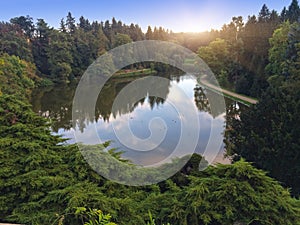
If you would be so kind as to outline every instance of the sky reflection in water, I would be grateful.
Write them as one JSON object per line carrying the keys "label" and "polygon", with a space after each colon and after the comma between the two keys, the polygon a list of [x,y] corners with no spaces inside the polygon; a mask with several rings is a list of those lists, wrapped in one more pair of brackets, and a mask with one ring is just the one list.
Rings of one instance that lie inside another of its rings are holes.
{"label": "sky reflection in water", "polygon": [[[189,119],[179,114],[174,106],[180,104],[184,107],[187,101],[191,101],[195,107],[195,89],[198,83],[191,77],[187,75],[171,80],[169,86],[169,90],[164,101],[153,104],[153,100],[148,95],[131,109],[126,111],[121,109],[116,113],[111,113],[109,117],[104,119],[101,114],[96,122],[85,121],[84,135],[84,139],[79,141],[86,144],[98,144],[105,141],[112,141],[111,147],[124,151],[123,157],[131,160],[136,164],[145,166],[157,163],[170,155],[175,148],[181,135],[182,121],[186,120],[192,129],[196,121],[188,121]],[[218,140],[223,137],[223,133],[225,124],[225,115],[223,114],[213,117],[206,108],[197,110],[200,127],[200,132],[196,152],[202,155],[207,145],[209,137]],[[140,139],[144,139],[149,138],[151,134],[151,130],[157,132],[154,134],[162,139],[161,143],[157,146],[156,142],[146,147],[151,151],[140,151],[134,150],[120,142],[122,139],[139,149],[141,147],[138,143],[134,143],[135,139],[127,138],[132,136],[128,134],[127,129],[123,129],[128,126],[134,136]],[[70,143],[74,142],[74,135],[72,130],[67,130],[60,128],[57,133],[71,139]],[[177,156],[179,157],[191,152],[188,140]],[[220,153],[215,160],[217,162],[229,162],[223,159],[223,149],[220,149]],[[217,129],[219,137],[210,137],[212,126]],[[185,97],[176,90],[177,87],[184,91]],[[100,102],[97,107],[108,107]],[[204,155],[209,158],[209,148]],[[77,128],[75,132],[79,132]],[[171,98],[173,102],[169,101]]]}

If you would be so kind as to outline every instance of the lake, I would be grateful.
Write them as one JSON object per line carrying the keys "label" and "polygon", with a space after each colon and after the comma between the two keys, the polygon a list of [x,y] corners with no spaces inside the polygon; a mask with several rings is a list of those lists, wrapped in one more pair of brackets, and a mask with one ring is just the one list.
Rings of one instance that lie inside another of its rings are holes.
{"label": "lake", "polygon": [[[209,102],[207,98],[207,94],[216,94],[211,91],[201,87],[193,77],[189,75],[179,75],[165,74],[160,76],[167,78],[165,82],[160,82],[156,86],[164,96],[163,98],[148,95],[147,90],[143,93],[143,97],[136,101],[127,97],[125,103],[115,106],[114,102],[119,93],[129,84],[138,78],[129,77],[109,79],[101,91],[98,98],[95,110],[95,116],[87,116],[74,127],[72,125],[72,103],[76,88],[76,84],[66,85],[43,88],[39,88],[33,91],[31,101],[32,106],[34,111],[40,115],[49,118],[52,122],[51,130],[54,134],[58,134],[69,139],[66,143],[75,143],[74,133],[79,132],[83,132],[87,133],[96,131],[99,138],[92,137],[76,140],[85,144],[95,144],[106,141],[111,141],[110,147],[123,151],[122,157],[130,160],[136,164],[146,166],[158,163],[172,153],[177,144],[181,136],[182,120],[187,118],[183,118],[176,107],[169,100],[178,98],[176,90],[179,89],[184,91],[185,95],[185,100],[181,104],[189,100],[197,110],[197,116],[199,120],[200,130],[198,139],[195,148],[195,152],[202,155],[209,154],[209,150],[204,153],[210,137],[212,129],[217,129],[219,135],[216,139],[223,138],[226,121],[230,121],[230,118],[237,116],[241,111],[246,109],[247,107],[235,101],[225,98],[226,112],[216,113],[211,111]],[[137,140],[146,140],[154,134],[158,137],[163,139],[151,147],[151,141],[147,143],[146,150],[142,151],[136,150],[142,147]],[[214,162],[225,163],[229,163],[229,160],[223,158],[224,150],[224,144],[217,150],[218,154],[214,158]],[[185,155],[189,147],[189,140],[187,140],[178,157]],[[192,126],[195,121],[187,121]]]}

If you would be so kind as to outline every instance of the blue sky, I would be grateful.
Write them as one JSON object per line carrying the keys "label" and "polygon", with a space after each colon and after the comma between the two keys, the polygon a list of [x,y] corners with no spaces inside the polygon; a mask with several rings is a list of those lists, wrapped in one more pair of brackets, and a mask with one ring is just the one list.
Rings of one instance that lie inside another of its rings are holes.
{"label": "blue sky", "polygon": [[230,22],[232,17],[242,15],[246,21],[248,15],[257,15],[264,2],[270,9],[274,9],[280,12],[284,6],[289,6],[292,0],[253,0],[249,1],[235,0],[172,0],[134,0],[130,1],[112,0],[108,0],[104,1],[100,0],[39,0],[1,0],[0,21],[8,21],[10,18],[23,15],[29,15],[35,19],[43,17],[50,26],[58,27],[60,19],[66,16],[69,10],[77,20],[82,15],[90,20],[104,21],[113,17],[127,24],[134,23],[140,25],[145,32],[148,25],[155,26],[161,26],[176,32],[195,32],[221,28],[223,24]]}

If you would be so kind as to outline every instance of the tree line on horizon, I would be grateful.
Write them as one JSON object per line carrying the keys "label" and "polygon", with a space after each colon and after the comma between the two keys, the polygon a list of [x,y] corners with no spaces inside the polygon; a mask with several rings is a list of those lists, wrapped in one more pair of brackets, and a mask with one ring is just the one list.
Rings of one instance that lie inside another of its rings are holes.
{"label": "tree line on horizon", "polygon": [[217,30],[196,34],[174,33],[161,27],[149,27],[144,34],[138,24],[127,25],[113,18],[104,22],[91,21],[81,16],[77,22],[70,12],[65,18],[61,19],[59,28],[50,27],[44,19],[37,19],[36,24],[31,16],[21,16],[13,18],[8,22],[0,22],[0,52],[17,56],[26,61],[32,63],[36,66],[38,75],[51,81],[61,83],[66,83],[79,78],[91,63],[99,56],[113,48],[133,41],[148,40],[155,40],[172,41],[190,49],[200,55],[216,74],[221,84],[240,93],[257,97],[261,94],[261,90],[266,87],[266,77],[264,69],[269,62],[268,53],[270,46],[269,39],[280,25],[288,20],[290,24],[297,22],[300,12],[297,0],[293,0],[289,8],[284,8],[280,14],[264,5],[257,16],[249,16],[245,23],[242,17],[233,17],[232,22],[223,26],[221,30]]}
{"label": "tree line on horizon", "polygon": [[[111,22],[107,20],[105,23],[96,21],[90,22],[81,15],[77,24],[75,19],[69,11],[65,20],[63,18],[58,29],[51,28],[43,19],[38,19],[35,25],[31,16],[22,16],[13,18],[8,22],[0,22],[0,52],[17,56],[26,61],[36,65],[38,75],[57,83],[67,83],[81,76],[90,64],[98,57],[107,51],[117,46],[135,41],[145,40],[145,36],[139,26],[132,23],[128,26],[121,21],[117,21],[113,17]],[[151,37],[164,40],[168,32],[161,27],[151,32]]]}

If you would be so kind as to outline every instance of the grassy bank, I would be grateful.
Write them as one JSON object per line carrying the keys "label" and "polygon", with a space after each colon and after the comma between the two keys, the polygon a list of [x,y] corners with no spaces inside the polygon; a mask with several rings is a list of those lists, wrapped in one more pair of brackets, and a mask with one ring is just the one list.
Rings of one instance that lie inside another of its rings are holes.
{"label": "grassy bank", "polygon": [[204,86],[208,89],[217,93],[222,94],[226,97],[246,105],[256,104],[258,101],[257,99],[247,96],[233,92],[229,90],[223,89],[225,88],[218,87],[214,85],[209,83],[204,77],[198,80],[199,83]]}
{"label": "grassy bank", "polygon": [[140,70],[135,69],[131,70],[131,69],[122,70],[114,74],[113,77],[117,78],[128,77],[141,76],[155,74],[158,72],[152,69],[148,68],[146,69],[138,69]]}
{"label": "grassy bank", "polygon": [[[202,85],[206,87],[205,88],[217,93],[221,94],[225,97],[235,101],[243,104],[249,106],[255,103],[247,101],[243,99],[241,98],[243,97],[249,98],[251,97],[247,96],[241,94],[237,94],[241,96],[239,97],[237,97],[227,93],[228,92],[223,92],[225,91],[229,91],[229,90],[222,88],[223,90],[222,92],[213,88],[207,86],[203,84]],[[256,101],[258,100],[254,98],[250,98],[252,99]]]}

